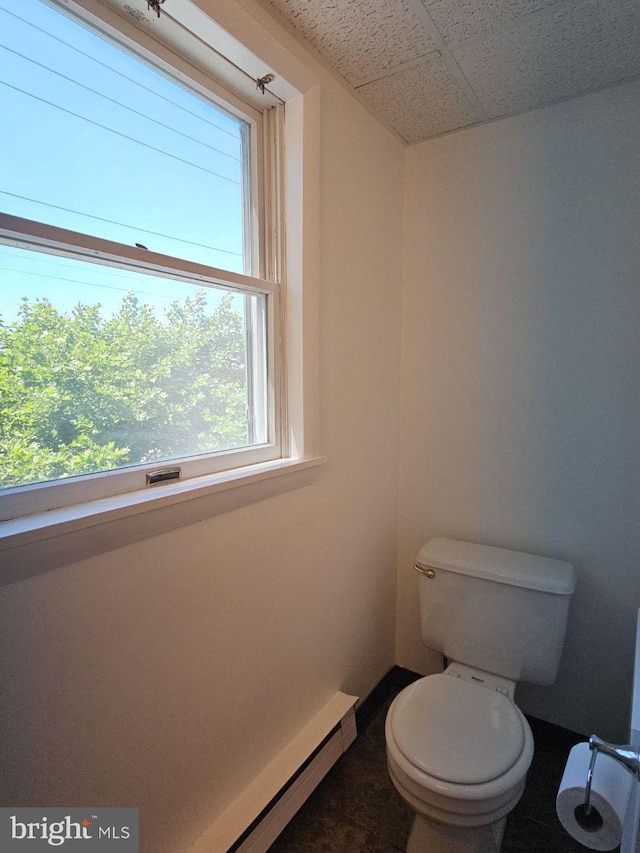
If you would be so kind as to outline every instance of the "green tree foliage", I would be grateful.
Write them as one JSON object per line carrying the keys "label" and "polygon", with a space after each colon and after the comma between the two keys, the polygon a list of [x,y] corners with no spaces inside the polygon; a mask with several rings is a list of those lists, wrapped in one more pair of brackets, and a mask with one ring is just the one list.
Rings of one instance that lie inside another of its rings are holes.
{"label": "green tree foliage", "polygon": [[129,292],[114,315],[104,319],[100,305],[78,305],[69,313],[60,312],[49,300],[23,300],[16,323],[10,326],[0,325],[0,486],[4,487],[247,445],[247,402],[244,321],[227,293],[212,310],[203,290],[182,303],[174,302],[161,318]]}

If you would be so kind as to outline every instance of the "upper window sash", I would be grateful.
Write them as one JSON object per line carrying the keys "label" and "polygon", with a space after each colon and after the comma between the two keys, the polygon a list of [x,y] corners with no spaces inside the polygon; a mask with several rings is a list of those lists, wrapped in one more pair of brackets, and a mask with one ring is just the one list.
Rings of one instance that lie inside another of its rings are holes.
{"label": "upper window sash", "polygon": [[[18,160],[28,156],[33,168],[8,170],[0,198],[0,211],[124,243],[149,243],[152,250],[264,277],[263,234],[262,113],[231,94],[156,39],[176,30],[184,41],[188,37],[207,55],[214,53],[200,39],[163,17],[150,36],[118,15],[122,32],[68,0],[47,3],[31,1],[13,10],[0,9],[0,14],[18,49],[6,52],[7,74],[1,92],[9,107],[17,98],[14,128],[23,127],[22,148],[13,151],[5,139],[6,156]],[[123,178],[127,168],[141,174],[140,187],[133,181],[130,194],[123,199],[136,218],[124,226],[120,202],[112,190],[118,184],[116,154],[121,158]],[[162,189],[174,183],[193,193],[201,210],[194,206],[193,229],[183,204],[171,218],[171,195]],[[218,239],[213,239],[220,227],[214,212],[216,204],[230,204],[234,217],[242,217],[242,244],[223,223]],[[53,138],[60,133],[59,143],[50,148],[30,150],[31,140],[43,134],[29,131],[28,122],[40,122]],[[203,101],[218,111],[218,120],[205,115]],[[82,190],[94,188],[94,200],[88,205]],[[32,41],[34,50],[21,52],[19,45]],[[76,164],[70,156],[75,144],[78,156]],[[102,175],[114,175],[106,187]],[[92,2],[97,11],[105,11],[101,3]],[[208,208],[204,200],[205,191],[212,201]],[[140,205],[146,201],[149,221]],[[171,103],[181,88],[184,94]]]}

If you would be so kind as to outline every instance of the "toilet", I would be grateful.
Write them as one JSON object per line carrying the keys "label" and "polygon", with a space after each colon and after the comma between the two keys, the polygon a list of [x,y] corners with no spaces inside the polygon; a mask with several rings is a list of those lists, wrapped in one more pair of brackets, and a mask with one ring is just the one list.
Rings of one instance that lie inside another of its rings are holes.
{"label": "toilet", "polygon": [[455,540],[434,537],[420,550],[415,567],[419,574],[419,602],[422,643],[444,655],[446,664],[444,672],[419,679],[398,694],[387,713],[385,729],[388,768],[393,784],[415,813],[406,853],[499,853],[507,815],[520,800],[533,754],[533,737],[527,720],[514,701],[515,686],[519,680],[546,686],[555,680],[563,647],[570,600],[575,588],[576,572],[572,563]]}

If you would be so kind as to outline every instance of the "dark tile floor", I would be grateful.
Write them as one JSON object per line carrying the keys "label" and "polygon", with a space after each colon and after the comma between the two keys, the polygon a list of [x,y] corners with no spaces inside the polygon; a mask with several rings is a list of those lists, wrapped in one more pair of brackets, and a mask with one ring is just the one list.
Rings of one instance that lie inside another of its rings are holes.
{"label": "dark tile floor", "polygon": [[[417,676],[397,667],[374,702],[366,702],[358,720],[359,737],[337,763],[272,846],[269,853],[397,853],[404,850],[412,816],[390,781],[386,770],[384,723],[387,710],[394,696]],[[555,814],[555,798],[569,749],[583,737],[547,723],[532,719],[531,724],[535,740],[535,753],[523,797],[509,817],[501,853],[581,853],[584,849],[565,833]]]}

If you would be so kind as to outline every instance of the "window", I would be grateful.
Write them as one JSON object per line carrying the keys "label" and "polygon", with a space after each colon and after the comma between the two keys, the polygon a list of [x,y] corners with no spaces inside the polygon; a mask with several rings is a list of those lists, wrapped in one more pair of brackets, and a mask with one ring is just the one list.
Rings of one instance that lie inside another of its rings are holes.
{"label": "window", "polygon": [[0,142],[0,405],[0,519],[139,489],[177,476],[188,478],[281,457],[279,414],[279,282],[265,279],[261,112],[231,96],[222,101],[195,67],[187,77],[183,60],[174,68],[118,37],[118,43],[77,18],[39,0],[24,0],[14,8],[0,3],[0,94],[5,131]]}

